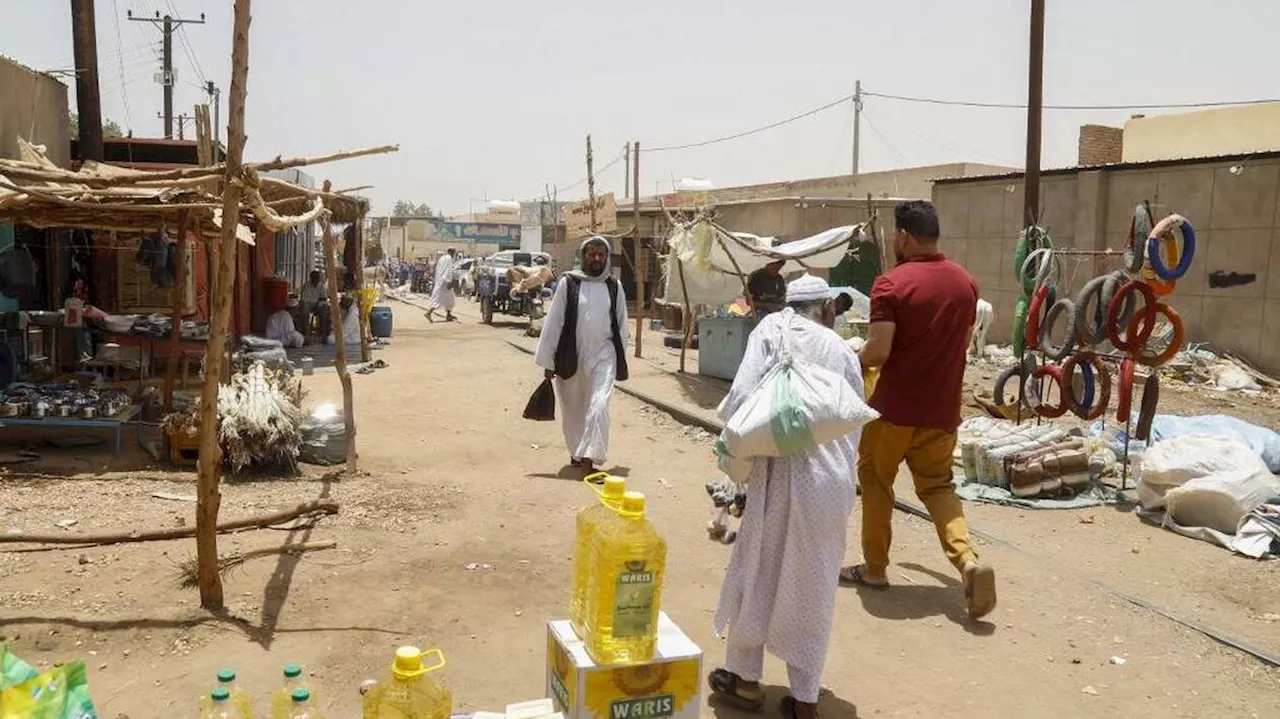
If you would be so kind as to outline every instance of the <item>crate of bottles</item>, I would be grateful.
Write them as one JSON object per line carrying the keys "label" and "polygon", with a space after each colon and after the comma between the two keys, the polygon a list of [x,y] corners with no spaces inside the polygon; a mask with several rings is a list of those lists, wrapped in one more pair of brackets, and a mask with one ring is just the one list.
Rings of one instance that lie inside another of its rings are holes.
{"label": "crate of bottles", "polygon": [[547,693],[567,719],[698,719],[701,707],[702,651],[665,613],[659,613],[655,655],[651,661],[617,665],[598,665],[591,658],[583,641],[575,633],[569,620],[548,623],[547,671]]}

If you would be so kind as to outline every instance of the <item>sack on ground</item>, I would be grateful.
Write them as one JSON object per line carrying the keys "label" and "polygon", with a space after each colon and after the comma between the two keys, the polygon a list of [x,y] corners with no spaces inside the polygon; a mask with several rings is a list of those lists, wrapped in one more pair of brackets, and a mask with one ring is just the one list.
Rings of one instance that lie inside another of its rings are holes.
{"label": "sack on ground", "polygon": [[553,383],[550,379],[544,379],[529,398],[523,413],[525,419],[536,421],[553,421],[555,417],[555,395]]}
{"label": "sack on ground", "polygon": [[768,371],[754,390],[726,423],[722,437],[727,455],[738,458],[791,456],[846,435],[879,417],[879,413],[868,406],[842,375],[811,363],[798,360],[784,351],[783,359]]}
{"label": "sack on ground", "polygon": [[311,416],[306,417],[299,425],[300,440],[298,461],[307,464],[326,466],[341,464],[346,461],[346,432],[344,416],[339,414],[321,419]]}
{"label": "sack on ground", "polygon": [[1169,519],[1184,527],[1208,527],[1227,534],[1234,534],[1240,521],[1259,505],[1280,492],[1280,481],[1251,448],[1236,439],[1209,435],[1187,435],[1153,444],[1142,456],[1137,492],[1139,500],[1145,510],[1166,509]]}

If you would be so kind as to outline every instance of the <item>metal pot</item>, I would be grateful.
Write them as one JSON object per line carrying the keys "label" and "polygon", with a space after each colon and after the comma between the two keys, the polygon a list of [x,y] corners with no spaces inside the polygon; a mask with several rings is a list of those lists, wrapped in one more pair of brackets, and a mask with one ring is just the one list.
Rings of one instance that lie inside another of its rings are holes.
{"label": "metal pot", "polygon": [[98,407],[91,405],[86,405],[80,409],[81,418],[86,419],[95,419],[98,415]]}
{"label": "metal pot", "polygon": [[75,412],[75,406],[63,404],[55,407],[55,413],[57,417],[64,418],[71,418]]}

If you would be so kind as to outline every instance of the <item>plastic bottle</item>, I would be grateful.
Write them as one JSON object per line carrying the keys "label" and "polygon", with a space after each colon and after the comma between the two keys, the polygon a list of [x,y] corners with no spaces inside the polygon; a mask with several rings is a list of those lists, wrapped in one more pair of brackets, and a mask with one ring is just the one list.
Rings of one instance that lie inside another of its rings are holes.
{"label": "plastic bottle", "polygon": [[645,516],[645,497],[643,493],[628,491],[615,515],[597,526],[590,549],[584,637],[588,652],[597,664],[625,664],[650,661],[654,655],[667,549],[665,541]]}
{"label": "plastic bottle", "polygon": [[[585,609],[587,593],[588,557],[595,530],[600,524],[615,516],[625,493],[625,478],[606,476],[600,490],[589,484],[592,490],[598,492],[598,500],[580,510],[577,516],[571,597],[569,612],[572,627],[579,637],[585,636]],[[587,477],[584,481],[588,482],[593,477]]]}
{"label": "plastic bottle", "polygon": [[204,719],[236,719],[238,714],[232,703],[231,694],[225,687],[219,686],[212,691],[210,695],[202,698],[202,705],[200,716]]}
{"label": "plastic bottle", "polygon": [[288,710],[287,719],[323,719],[308,690],[302,687],[297,687],[291,692]]}
{"label": "plastic bottle", "polygon": [[[430,650],[424,653],[416,647],[407,646],[397,649],[389,676],[367,691],[363,699],[363,719],[449,719],[452,712],[452,697],[448,688],[427,675],[445,666],[444,655],[438,650]],[[438,658],[438,663],[428,667],[423,664],[423,658],[428,655]]]}
{"label": "plastic bottle", "polygon": [[[252,719],[252,713],[251,700],[248,694],[242,691],[238,686],[236,672],[228,667],[217,671],[217,688],[226,690],[229,696],[230,705],[237,712],[236,716],[242,719]],[[210,710],[212,703],[212,695],[201,697],[201,710],[206,711]]]}
{"label": "plastic bottle", "polygon": [[303,688],[308,690],[313,706],[317,701],[316,696],[312,687],[306,686],[302,676],[302,668],[296,664],[288,664],[283,667],[283,683],[280,689],[276,690],[271,697],[271,719],[289,719],[292,704],[292,700],[295,690]]}

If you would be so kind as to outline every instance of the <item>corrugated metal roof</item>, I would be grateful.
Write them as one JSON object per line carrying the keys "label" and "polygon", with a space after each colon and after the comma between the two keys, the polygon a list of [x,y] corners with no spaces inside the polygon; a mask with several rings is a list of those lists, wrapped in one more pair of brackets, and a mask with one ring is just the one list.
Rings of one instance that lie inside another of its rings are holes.
{"label": "corrugated metal roof", "polygon": [[[1041,171],[1041,177],[1057,176],[1073,174],[1083,171],[1149,169],[1187,165],[1254,160],[1263,160],[1280,158],[1280,150],[1225,155],[1166,159],[1134,162],[1047,169]],[[1018,172],[958,177],[941,177],[931,180],[936,184],[957,184],[973,182],[1024,178],[1025,171]]]}

